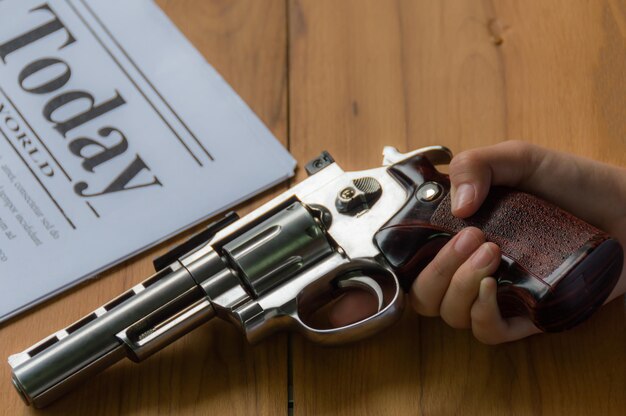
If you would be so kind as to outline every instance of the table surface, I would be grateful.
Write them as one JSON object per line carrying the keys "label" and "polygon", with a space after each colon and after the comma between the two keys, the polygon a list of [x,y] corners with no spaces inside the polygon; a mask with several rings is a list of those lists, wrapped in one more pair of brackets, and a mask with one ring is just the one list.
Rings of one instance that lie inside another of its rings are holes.
{"label": "table surface", "polygon": [[[296,180],[304,179],[303,164],[326,148],[347,171],[378,166],[384,144],[404,150],[441,143],[456,152],[515,138],[626,166],[626,1],[572,2],[568,0],[545,2],[486,1],[240,0],[161,0],[157,2],[208,60],[217,69],[300,162]],[[231,325],[211,321],[140,365],[123,361],[45,410],[48,415],[155,414],[276,415],[292,412],[297,415],[496,414],[622,414],[626,406],[626,321],[624,299],[620,297],[573,331],[552,335],[540,335],[502,346],[485,346],[473,339],[469,331],[449,329],[439,318],[420,318],[408,311],[399,324],[369,340],[345,347],[325,348],[311,344],[298,335],[278,334],[256,346],[249,346]],[[99,277],[0,326],[0,357],[17,352],[87,313],[151,274],[151,260],[176,241],[170,241],[105,273]],[[0,412],[9,415],[38,413],[24,406],[11,388],[9,367],[0,365]],[[284,184],[240,207],[243,214],[287,188]]]}

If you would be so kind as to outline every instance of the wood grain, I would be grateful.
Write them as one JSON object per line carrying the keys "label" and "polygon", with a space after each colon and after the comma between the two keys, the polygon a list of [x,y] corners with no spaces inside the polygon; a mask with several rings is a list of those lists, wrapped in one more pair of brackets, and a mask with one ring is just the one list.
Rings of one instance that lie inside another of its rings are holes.
{"label": "wood grain", "polygon": [[[211,322],[163,350],[140,365],[127,361],[120,363],[46,409],[45,414],[64,415],[105,415],[120,414],[149,415],[158,414],[273,415],[285,412],[287,407],[287,337],[281,334],[256,347],[250,347],[232,326],[222,322]],[[223,1],[181,0],[171,1],[161,0],[157,2],[194,45],[233,87],[280,140],[286,145],[286,9],[283,0],[258,2],[242,0]],[[10,354],[20,351],[93,310],[152,274],[151,260],[172,245],[173,240],[103,274],[99,278],[12,320],[0,328],[0,355],[4,360]],[[5,364],[0,367],[0,414],[13,415],[40,413],[23,405],[11,386],[9,366]],[[239,211],[244,213],[281,191],[284,187],[269,192],[242,206]]]}
{"label": "wood grain", "polygon": [[[378,165],[382,146],[390,143],[404,150],[435,144],[448,145],[454,152],[515,138],[626,166],[626,135],[624,129],[626,3],[622,2],[575,2],[403,1],[394,2],[294,0],[289,3],[290,29],[290,126],[291,150],[300,160],[312,157],[319,148],[327,148],[344,169],[355,170]],[[626,404],[626,365],[622,359],[626,346],[624,298],[620,298],[577,329],[561,334],[540,336],[498,347],[481,346],[468,332],[450,329],[437,318],[418,318],[409,311],[399,325],[368,341],[341,348],[320,348],[294,335],[292,344],[295,415],[460,414],[621,414]]]}
{"label": "wood grain", "polygon": [[[478,0],[458,1],[403,0],[392,2],[369,0],[158,0],[159,5],[298,159],[300,166],[326,148],[346,171],[378,166],[383,145],[393,145],[403,150],[434,144],[446,144],[455,152],[515,138],[626,166],[626,59],[626,1],[571,2],[567,0],[515,2]],[[251,348],[231,326],[216,321],[189,335],[140,365],[120,364],[46,410],[58,415],[107,414],[287,414],[288,390],[291,380],[295,415],[506,414],[622,414],[626,404],[626,331],[624,300],[619,298],[575,330],[490,348],[475,341],[469,332],[450,329],[437,318],[420,318],[408,310],[399,324],[371,339],[346,347],[320,348],[295,335],[274,337]],[[8,356],[97,307],[151,273],[150,259],[167,249],[167,243],[102,275],[99,279],[67,293],[0,327],[0,356]],[[0,365],[0,413],[14,415],[39,413],[23,406],[9,384],[9,367]],[[244,213],[280,191],[274,190],[241,207]],[[305,178],[299,169],[297,180]]]}

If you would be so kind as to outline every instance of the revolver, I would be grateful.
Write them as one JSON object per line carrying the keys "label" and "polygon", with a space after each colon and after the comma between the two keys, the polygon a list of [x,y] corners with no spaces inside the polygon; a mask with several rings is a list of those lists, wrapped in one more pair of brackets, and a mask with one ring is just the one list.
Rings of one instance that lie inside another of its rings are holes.
{"label": "revolver", "polygon": [[[14,386],[26,403],[42,408],[83,381],[126,357],[138,363],[193,329],[217,317],[235,324],[252,344],[281,329],[297,330],[313,342],[333,345],[367,337],[394,323],[401,315],[406,292],[423,267],[452,236],[466,226],[476,226],[501,248],[501,263],[494,276],[498,284],[497,297],[502,316],[526,316],[540,329],[547,332],[566,330],[585,320],[604,302],[616,284],[623,265],[623,249],[614,238],[553,205],[529,194],[502,187],[493,187],[479,211],[467,220],[451,216],[449,177],[434,167],[451,162],[452,153],[444,146],[431,146],[404,154],[389,146],[384,149],[383,167],[357,172],[344,172],[326,151],[305,166],[309,177],[242,218],[231,212],[182,244],[154,260],[156,274],[81,319],[9,359]],[[366,290],[376,299],[377,307],[367,318],[336,328],[319,314],[349,290]]]}

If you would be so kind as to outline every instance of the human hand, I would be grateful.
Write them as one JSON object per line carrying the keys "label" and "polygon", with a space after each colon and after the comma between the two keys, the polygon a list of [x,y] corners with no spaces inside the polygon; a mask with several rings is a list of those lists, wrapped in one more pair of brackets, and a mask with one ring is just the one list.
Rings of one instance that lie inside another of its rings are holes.
{"label": "human hand", "polygon": [[[626,246],[626,170],[594,161],[520,142],[513,141],[460,153],[450,163],[452,214],[464,219],[476,212],[486,197],[491,185],[502,185],[517,188],[547,200],[611,234]],[[483,233],[475,228],[466,228],[459,233],[439,251],[437,255],[419,275],[412,286],[411,303],[417,312],[426,316],[439,316],[453,328],[471,328],[477,339],[488,344],[494,344],[516,340],[541,331],[526,318],[517,317],[506,319],[501,318],[496,299],[496,281],[489,276],[497,269],[500,259],[500,250],[495,244],[486,242]],[[355,321],[368,315],[372,300],[364,293],[352,293],[340,300],[331,312],[331,322],[340,324]],[[626,292],[626,270],[608,300]]]}

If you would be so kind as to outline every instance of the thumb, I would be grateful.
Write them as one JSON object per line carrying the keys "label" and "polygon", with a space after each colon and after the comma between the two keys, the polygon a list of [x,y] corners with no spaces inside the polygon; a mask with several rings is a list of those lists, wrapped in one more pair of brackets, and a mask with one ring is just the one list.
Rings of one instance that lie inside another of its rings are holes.
{"label": "thumb", "polygon": [[467,151],[460,153],[452,159],[449,168],[449,173],[451,184],[451,196],[452,214],[458,217],[465,218],[475,213],[486,198],[491,185],[505,185],[514,187],[523,182],[534,169],[535,160],[534,153],[536,148],[529,144],[517,141],[508,141],[491,146]]}
{"label": "thumb", "polygon": [[464,218],[469,216],[476,212],[487,196],[491,183],[491,179],[492,173],[490,167],[481,159],[477,153],[469,151],[460,154],[452,160],[450,165],[451,195],[451,202],[452,214],[458,217]]}

